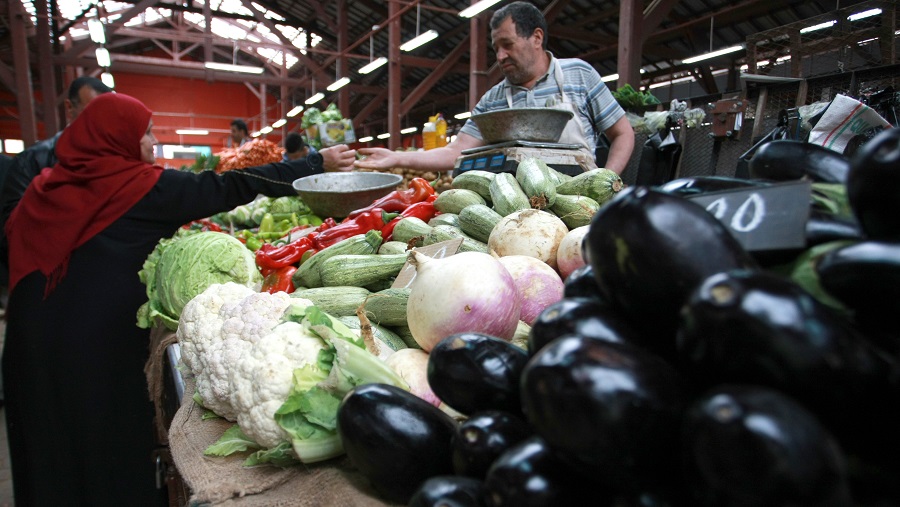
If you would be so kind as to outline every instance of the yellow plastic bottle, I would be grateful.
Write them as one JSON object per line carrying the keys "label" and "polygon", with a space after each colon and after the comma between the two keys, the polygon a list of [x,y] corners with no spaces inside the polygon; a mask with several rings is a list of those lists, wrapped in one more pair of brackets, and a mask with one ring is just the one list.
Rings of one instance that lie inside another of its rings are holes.
{"label": "yellow plastic bottle", "polygon": [[439,148],[447,145],[447,122],[440,113],[436,116],[429,119],[435,123],[436,137],[436,144]]}
{"label": "yellow plastic bottle", "polygon": [[422,131],[423,145],[424,150],[429,150],[433,149],[437,147],[437,139],[436,126],[434,122],[430,121],[424,124],[424,126]]}

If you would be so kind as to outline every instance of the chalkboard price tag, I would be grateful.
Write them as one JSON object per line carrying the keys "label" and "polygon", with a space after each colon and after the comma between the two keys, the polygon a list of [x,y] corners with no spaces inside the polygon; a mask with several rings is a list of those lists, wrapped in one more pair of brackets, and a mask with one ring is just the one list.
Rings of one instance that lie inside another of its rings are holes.
{"label": "chalkboard price tag", "polygon": [[[463,237],[450,240],[441,242],[419,248],[415,248],[416,251],[435,259],[439,259],[456,254],[463,242]],[[407,261],[394,281],[391,288],[408,288],[415,278],[417,273],[414,267]]]}
{"label": "chalkboard price tag", "polygon": [[803,248],[806,244],[805,230],[809,215],[812,187],[809,181],[798,181],[767,186],[706,193],[689,197],[689,200],[701,205],[723,223],[747,251],[766,251]]}

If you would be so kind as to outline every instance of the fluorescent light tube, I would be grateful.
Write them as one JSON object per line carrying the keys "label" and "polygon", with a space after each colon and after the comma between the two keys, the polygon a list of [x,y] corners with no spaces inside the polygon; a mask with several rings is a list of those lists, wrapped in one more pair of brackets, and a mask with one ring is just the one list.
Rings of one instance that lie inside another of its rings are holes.
{"label": "fluorescent light tube", "polygon": [[383,133],[376,136],[379,139],[385,139],[389,138],[391,134],[389,133]]}
{"label": "fluorescent light tube", "polygon": [[102,82],[108,87],[112,89],[116,88],[115,87],[115,84],[114,79],[112,74],[108,72],[103,72],[101,75],[101,82]]}
{"label": "fluorescent light tube", "polygon": [[373,138],[372,136],[368,136],[359,139],[358,142],[363,143],[369,142],[373,140]]}
{"label": "fluorescent light tube", "polygon": [[259,130],[259,132],[262,134],[266,134],[270,133],[274,130],[271,126],[267,126]]}
{"label": "fluorescent light tube", "polygon": [[399,132],[402,134],[408,134],[413,133],[417,131],[417,127],[408,127],[410,128],[403,129]]}
{"label": "fluorescent light tube", "polygon": [[855,21],[869,17],[881,14],[882,10],[879,8],[871,9],[850,15],[847,19],[851,21]]}
{"label": "fluorescent light tube", "polygon": [[304,107],[305,106],[299,105],[291,109],[286,115],[288,117],[293,117],[297,115],[301,112],[303,111]]}
{"label": "fluorescent light tube", "polygon": [[111,63],[110,55],[108,50],[103,47],[95,49],[95,53],[98,64],[101,67],[106,68],[110,67]]}
{"label": "fluorescent light tube", "polygon": [[336,91],[351,82],[350,78],[346,77],[342,77],[325,88],[329,91]]}
{"label": "fluorescent light tube", "polygon": [[251,137],[256,138],[260,136],[262,134],[258,131],[251,133]]}
{"label": "fluorescent light tube", "polygon": [[403,51],[409,52],[437,38],[439,33],[435,30],[431,29],[402,44],[399,48]]}
{"label": "fluorescent light tube", "polygon": [[475,16],[485,10],[498,3],[501,0],[483,0],[463,10],[458,13],[459,16],[465,18],[470,18]]}
{"label": "fluorescent light tube", "polygon": [[832,20],[815,25],[808,27],[802,28],[799,33],[807,33],[824,29],[829,28],[836,24],[836,20]]}
{"label": "fluorescent light tube", "polygon": [[367,74],[373,71],[382,66],[388,62],[387,58],[382,56],[372,61],[359,69],[358,72],[361,74]]}
{"label": "fluorescent light tube", "polygon": [[604,82],[606,82],[615,81],[619,79],[619,75],[618,73],[614,73],[606,76],[604,76],[600,79]]}
{"label": "fluorescent light tube", "polygon": [[283,118],[274,122],[272,125],[273,128],[279,128],[286,124],[287,120]]}
{"label": "fluorescent light tube", "polygon": [[208,130],[190,129],[177,129],[175,134],[184,135],[207,135],[209,134]]}
{"label": "fluorescent light tube", "polygon": [[455,120],[456,119],[460,119],[460,120],[469,118],[473,114],[469,111],[467,111],[454,115]]}
{"label": "fluorescent light tube", "polygon": [[105,34],[102,22],[97,18],[90,18],[87,23],[90,36],[91,40],[96,43],[101,44],[105,44],[106,42]]}
{"label": "fluorescent light tube", "polygon": [[320,92],[319,92],[306,99],[304,103],[308,105],[314,104],[315,103],[324,98],[324,94]]}
{"label": "fluorescent light tube", "polygon": [[692,57],[682,60],[683,64],[688,64],[693,63],[704,60],[739,51],[743,49],[743,45],[739,45],[730,47]]}
{"label": "fluorescent light tube", "polygon": [[261,74],[265,71],[262,67],[258,67],[241,65],[236,65],[213,62],[205,62],[204,64],[205,68],[209,69],[233,72],[248,73],[257,74]]}

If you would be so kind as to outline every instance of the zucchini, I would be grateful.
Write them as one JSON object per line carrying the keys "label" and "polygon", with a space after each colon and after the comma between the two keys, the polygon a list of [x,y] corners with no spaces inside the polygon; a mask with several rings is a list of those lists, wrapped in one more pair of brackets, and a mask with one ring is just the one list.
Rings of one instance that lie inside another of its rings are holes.
{"label": "zucchini", "polygon": [[601,205],[610,200],[620,191],[626,187],[619,175],[611,170],[603,168],[598,168],[583,173],[563,183],[556,188],[557,194],[574,195],[589,197]]}
{"label": "zucchini", "polygon": [[440,193],[434,203],[434,208],[443,213],[451,213],[458,214],[462,209],[471,204],[485,204],[485,200],[477,193],[473,191],[465,189],[454,189],[450,189]]}
{"label": "zucchini", "polygon": [[485,243],[488,241],[490,233],[496,225],[503,217],[488,206],[475,204],[467,207],[462,210],[459,215],[459,228],[466,234],[477,240]]}
{"label": "zucchini", "polygon": [[323,286],[320,274],[320,267],[329,258],[336,255],[353,255],[374,254],[382,244],[381,231],[373,230],[366,233],[347,238],[316,253],[300,265],[292,276],[292,282],[295,287],[305,287],[314,288]]}
{"label": "zucchini", "polygon": [[527,157],[518,163],[515,177],[521,188],[528,197],[532,208],[539,209],[545,209],[551,207],[555,202],[557,193],[555,184],[549,174],[549,166],[541,160],[535,157]]}
{"label": "zucchini", "polygon": [[338,317],[350,315],[355,316],[358,308],[372,292],[362,287],[338,286],[333,287],[323,287],[301,290],[295,290],[291,295],[292,298],[300,298],[310,300],[321,310],[333,316]]}
{"label": "zucchini", "polygon": [[407,302],[409,298],[410,288],[390,288],[372,294],[366,301],[365,308],[367,315],[373,322],[383,326],[407,326]]}
{"label": "zucchini", "polygon": [[490,185],[497,173],[480,170],[469,170],[454,177],[451,183],[451,188],[456,189],[464,189],[474,191],[487,201],[491,200],[490,191]]}
{"label": "zucchini", "polygon": [[516,211],[530,208],[530,201],[513,175],[509,173],[498,173],[493,180],[490,186],[490,192],[493,209],[502,216],[508,215]]}
{"label": "zucchini", "polygon": [[408,348],[420,349],[421,351],[421,346],[416,342],[408,325],[399,325],[395,326],[391,326],[390,329],[394,331],[401,339],[406,344]]}
{"label": "zucchini", "polygon": [[386,255],[403,253],[407,252],[408,248],[406,242],[396,241],[387,241],[382,244],[378,251],[378,254],[384,254]]}
{"label": "zucchini", "polygon": [[549,171],[548,172],[551,180],[557,186],[567,181],[572,180],[573,176],[558,171],[553,168],[548,166]]}
{"label": "zucchini", "polygon": [[374,282],[370,284],[367,284],[363,287],[372,292],[376,292],[392,287],[395,279],[395,277],[392,277]]}
{"label": "zucchini", "polygon": [[320,265],[319,270],[323,286],[364,286],[390,278],[395,278],[407,261],[407,253],[384,255],[373,254],[364,255],[338,255],[328,258]]}
{"label": "zucchini", "polygon": [[[408,347],[402,338],[398,334],[383,326],[370,322],[375,338],[392,350],[395,351]],[[337,318],[343,323],[352,330],[361,330],[361,324],[359,318],[355,315],[351,316],[344,316]]]}
{"label": "zucchini", "polygon": [[556,203],[549,209],[559,217],[570,230],[580,226],[589,225],[594,215],[600,209],[600,205],[594,200],[586,196],[559,194],[558,193]]}
{"label": "zucchini", "polygon": [[[406,217],[397,223],[392,233],[392,240],[408,243],[416,237],[423,237],[433,228],[420,219],[415,217]],[[414,246],[422,246],[421,240],[414,241]]]}
{"label": "zucchini", "polygon": [[459,248],[459,252],[463,252],[474,251],[484,253],[490,252],[486,243],[477,240],[466,234],[459,228],[445,225],[440,225],[433,228],[424,238],[424,245],[429,245],[459,238],[463,238],[463,242]]}
{"label": "zucchini", "polygon": [[441,213],[436,216],[429,221],[428,225],[433,227],[439,225],[448,225],[458,227],[459,225],[459,219],[458,214],[454,213]]}

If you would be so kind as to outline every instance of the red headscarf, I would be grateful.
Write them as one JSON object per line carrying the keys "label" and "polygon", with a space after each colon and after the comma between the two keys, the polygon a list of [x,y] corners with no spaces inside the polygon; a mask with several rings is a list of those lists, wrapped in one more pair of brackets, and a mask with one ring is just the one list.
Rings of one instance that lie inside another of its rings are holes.
{"label": "red headscarf", "polygon": [[163,168],[142,161],[140,143],[149,125],[152,112],[137,99],[123,94],[108,93],[95,97],[65,130],[56,143],[55,152],[59,162],[52,168],[45,168],[31,183],[6,224],[10,255],[10,293],[23,277],[39,269],[48,278],[46,294],[50,292],[64,276],[71,253],[123,215],[155,185]]}

